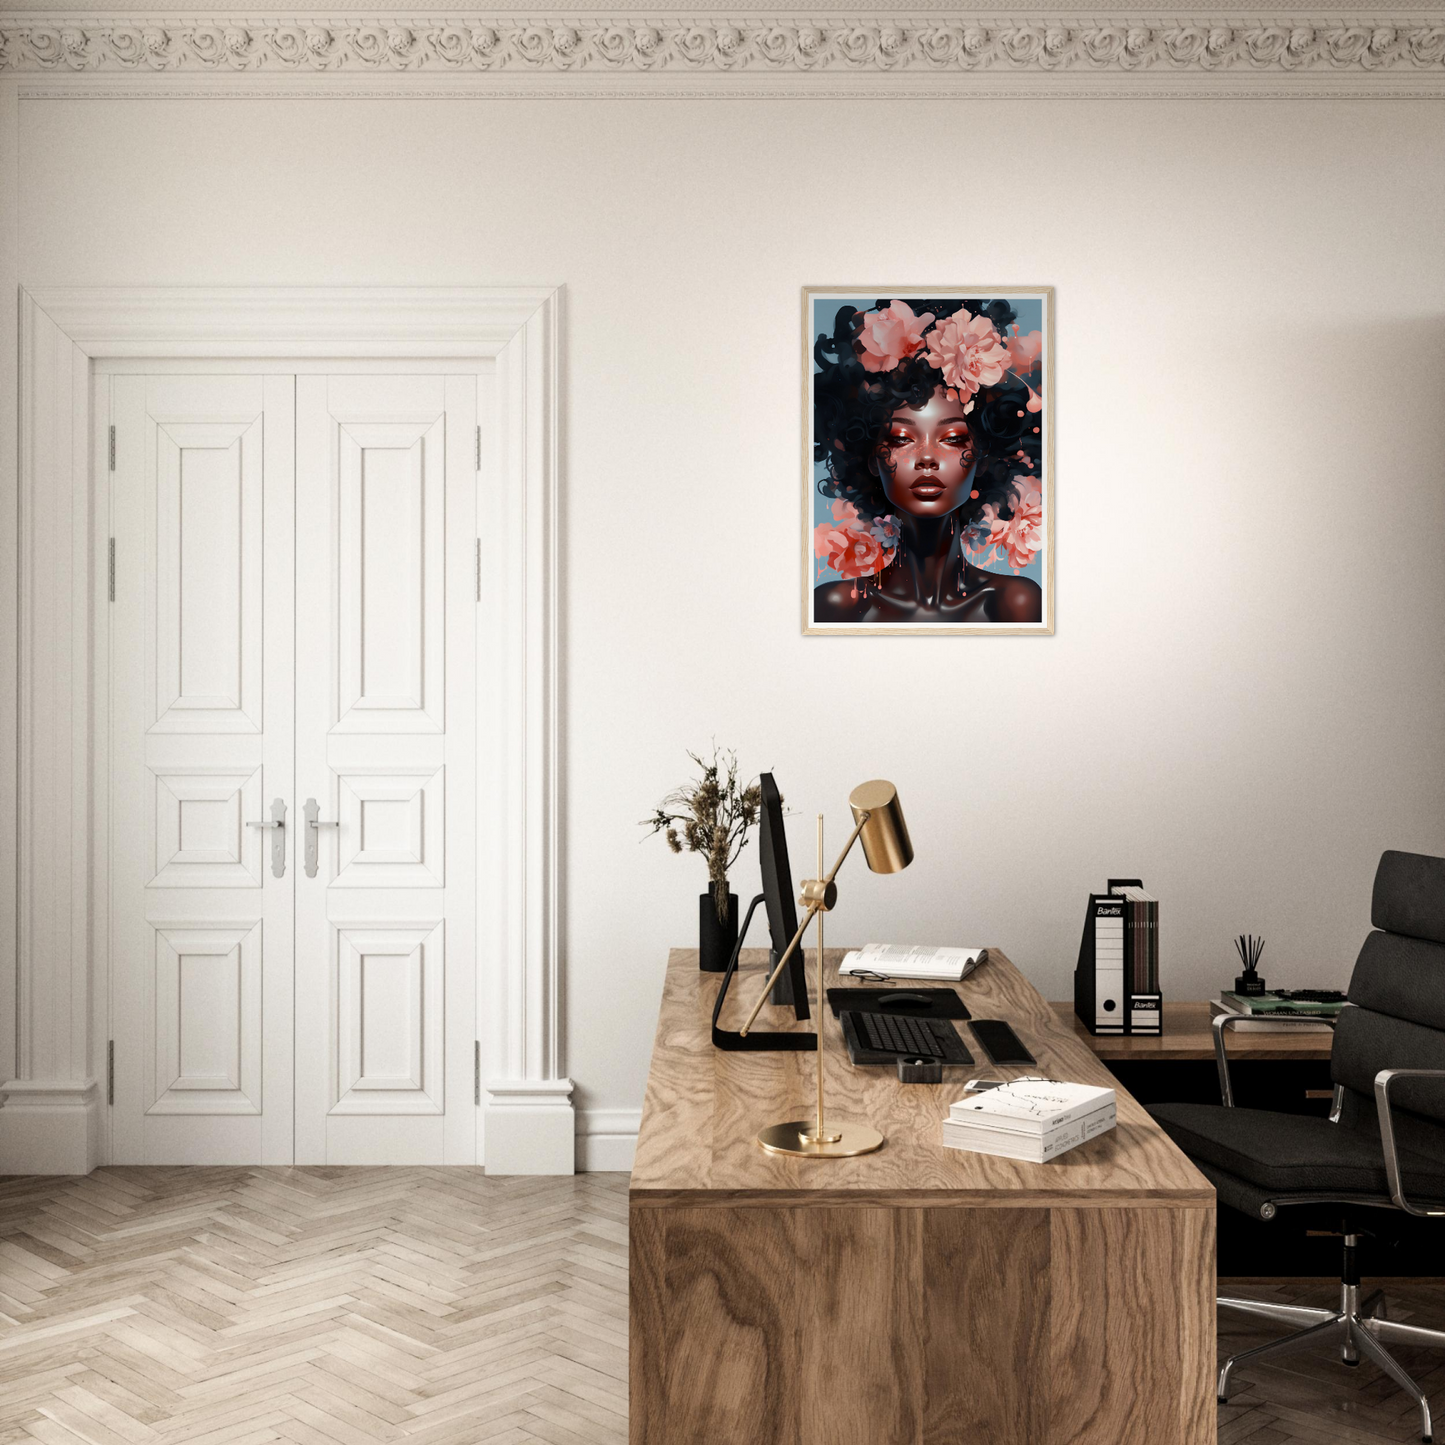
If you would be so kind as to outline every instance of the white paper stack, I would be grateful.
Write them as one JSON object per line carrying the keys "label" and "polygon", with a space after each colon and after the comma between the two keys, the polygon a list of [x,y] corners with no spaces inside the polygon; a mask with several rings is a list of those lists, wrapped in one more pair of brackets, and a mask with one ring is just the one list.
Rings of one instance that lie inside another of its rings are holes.
{"label": "white paper stack", "polygon": [[948,1147],[1040,1163],[1047,1162],[1116,1126],[1116,1093],[1109,1088],[1037,1079],[1019,1079],[995,1089],[970,1094],[954,1103],[942,1125],[943,1143]]}
{"label": "white paper stack", "polygon": [[840,975],[876,974],[886,978],[909,978],[959,983],[979,963],[986,950],[974,948],[868,944],[861,950],[848,951],[840,967]]}

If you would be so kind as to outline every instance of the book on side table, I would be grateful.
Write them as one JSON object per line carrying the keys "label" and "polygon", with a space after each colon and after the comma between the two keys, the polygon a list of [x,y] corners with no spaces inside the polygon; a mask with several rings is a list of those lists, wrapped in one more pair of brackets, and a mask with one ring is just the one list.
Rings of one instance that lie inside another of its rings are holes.
{"label": "book on side table", "polygon": [[986,1091],[974,1092],[953,1103],[942,1127],[944,1146],[1043,1164],[1116,1126],[1116,1095],[1111,1088],[1025,1077]]}
{"label": "book on side table", "polygon": [[1240,1017],[1236,1029],[1252,1032],[1332,1032],[1333,1025],[1345,1003],[1345,995],[1335,990],[1279,990],[1257,995],[1244,995],[1226,991],[1210,1004],[1212,1019],[1224,1015]]}

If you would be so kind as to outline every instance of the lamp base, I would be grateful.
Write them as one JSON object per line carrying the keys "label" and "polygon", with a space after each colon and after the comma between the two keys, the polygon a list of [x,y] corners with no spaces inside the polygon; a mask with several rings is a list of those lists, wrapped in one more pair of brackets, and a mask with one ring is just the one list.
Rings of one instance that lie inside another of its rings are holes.
{"label": "lamp base", "polygon": [[869,1125],[828,1121],[829,1138],[817,1141],[812,1137],[817,1120],[809,1119],[774,1124],[760,1131],[756,1141],[768,1153],[816,1158],[843,1158],[860,1156],[878,1150],[884,1144],[884,1136]]}

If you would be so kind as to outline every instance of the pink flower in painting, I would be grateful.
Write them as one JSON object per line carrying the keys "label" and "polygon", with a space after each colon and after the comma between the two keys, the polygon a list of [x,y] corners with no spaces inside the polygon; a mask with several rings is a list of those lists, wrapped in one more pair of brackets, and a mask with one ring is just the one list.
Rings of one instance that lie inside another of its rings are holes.
{"label": "pink flower in painting", "polygon": [[875,574],[889,565],[893,559],[893,553],[885,553],[881,543],[871,532],[849,531],[847,535],[847,547],[840,559],[831,563],[844,579],[854,579]]}
{"label": "pink flower in painting", "polygon": [[923,346],[922,333],[934,319],[933,313],[915,314],[906,302],[895,300],[884,310],[867,312],[863,318],[862,332],[858,338],[861,349],[859,356],[866,371],[875,372],[894,369],[901,360],[917,353]]}
{"label": "pink flower in painting", "polygon": [[994,505],[986,505],[982,510],[983,522],[989,529],[985,544],[1000,547],[1016,572],[1024,568],[1042,548],[1044,538],[1041,494],[1030,477],[1016,476],[1012,480],[1016,494],[1012,519],[1003,521]]}
{"label": "pink flower in painting", "polygon": [[1016,328],[1016,335],[1004,338],[1004,344],[1009,356],[1009,367],[1021,378],[1030,374],[1037,365],[1042,351],[1043,343],[1042,333],[1036,330],[1026,335],[1019,335]]}
{"label": "pink flower in painting", "polygon": [[965,310],[961,310],[934,329],[930,336],[927,356],[928,362],[940,371],[947,386],[955,388],[962,395],[972,396],[982,385],[993,385],[1001,380],[1009,363],[1009,356],[991,320],[983,316],[973,317]]}
{"label": "pink flower in painting", "polygon": [[886,528],[882,537],[861,525],[856,508],[850,503],[839,500],[833,506],[834,523],[819,523],[814,529],[814,552],[845,579],[856,579],[877,573],[892,562],[895,551],[885,550]]}

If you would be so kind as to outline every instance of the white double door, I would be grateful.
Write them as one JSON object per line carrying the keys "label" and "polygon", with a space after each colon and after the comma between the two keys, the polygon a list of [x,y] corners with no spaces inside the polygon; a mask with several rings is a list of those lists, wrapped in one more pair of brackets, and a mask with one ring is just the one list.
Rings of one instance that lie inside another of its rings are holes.
{"label": "white double door", "polygon": [[115,1163],[461,1163],[476,1159],[473,1090],[475,883],[475,534],[477,376],[347,374],[117,374],[109,378],[114,444],[110,508],[116,553],[110,636],[110,942],[114,1096],[111,1155]]}

